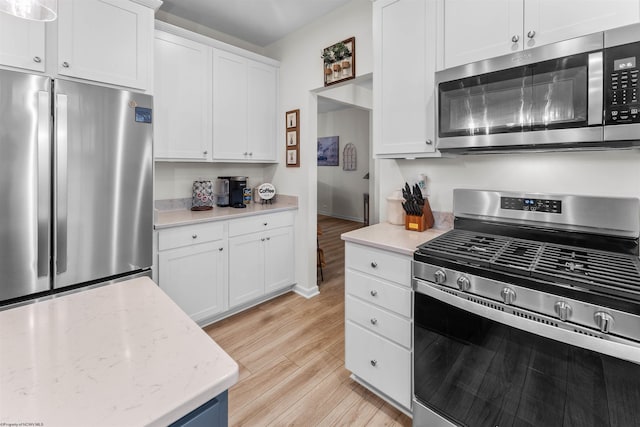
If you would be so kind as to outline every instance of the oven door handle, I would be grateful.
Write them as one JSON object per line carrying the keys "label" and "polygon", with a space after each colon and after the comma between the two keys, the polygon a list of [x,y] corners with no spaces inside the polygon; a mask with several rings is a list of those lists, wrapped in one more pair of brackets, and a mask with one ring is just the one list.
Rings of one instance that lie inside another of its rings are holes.
{"label": "oven door handle", "polygon": [[[493,307],[502,307],[505,311],[489,307],[443,291],[423,280],[414,279],[414,287],[415,291],[460,309],[497,322],[540,336],[617,358],[640,364],[640,345],[629,341],[628,343],[617,342],[590,336],[569,330],[542,323],[512,314],[512,308],[496,301],[492,301]],[[551,319],[546,316],[517,308],[520,312],[527,313],[538,318],[547,318],[559,323],[559,319]],[[414,310],[418,311],[419,307],[415,306]]]}

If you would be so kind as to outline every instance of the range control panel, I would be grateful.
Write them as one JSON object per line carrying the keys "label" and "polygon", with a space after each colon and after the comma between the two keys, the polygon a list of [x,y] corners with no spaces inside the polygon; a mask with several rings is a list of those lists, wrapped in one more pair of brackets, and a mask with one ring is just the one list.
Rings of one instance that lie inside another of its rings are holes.
{"label": "range control panel", "polygon": [[534,211],[548,213],[553,213],[562,214],[562,202],[559,200],[546,199],[526,198],[501,197],[501,208],[503,209],[527,211]]}
{"label": "range control panel", "polygon": [[640,72],[640,43],[637,42],[605,49],[605,83],[606,93],[605,124],[609,125],[614,124],[640,123],[639,76]]}

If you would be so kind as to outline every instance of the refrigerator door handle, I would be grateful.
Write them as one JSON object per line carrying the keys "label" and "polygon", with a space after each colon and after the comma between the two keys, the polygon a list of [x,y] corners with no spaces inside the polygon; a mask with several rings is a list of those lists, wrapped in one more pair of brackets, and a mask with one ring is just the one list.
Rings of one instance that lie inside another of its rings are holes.
{"label": "refrigerator door handle", "polygon": [[45,91],[38,91],[37,141],[37,148],[38,152],[37,159],[37,173],[38,177],[37,190],[38,214],[37,223],[37,276],[40,278],[49,276],[50,254],[50,210],[51,206],[50,191],[50,162],[51,114],[50,93]]}
{"label": "refrigerator door handle", "polygon": [[67,95],[61,94],[56,94],[56,137],[55,172],[56,176],[55,195],[56,199],[55,218],[56,229],[55,234],[56,258],[56,274],[58,275],[67,271],[67,207],[68,197],[67,190],[68,186],[67,177],[67,154],[68,132],[68,124]]}

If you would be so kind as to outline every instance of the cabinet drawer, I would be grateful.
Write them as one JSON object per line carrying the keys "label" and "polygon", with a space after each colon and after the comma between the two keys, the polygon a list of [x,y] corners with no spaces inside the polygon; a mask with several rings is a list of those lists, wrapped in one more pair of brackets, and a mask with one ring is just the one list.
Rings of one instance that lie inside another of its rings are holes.
{"label": "cabinet drawer", "polygon": [[351,321],[363,327],[411,350],[411,323],[409,320],[390,313],[382,309],[362,301],[348,294],[346,300],[346,320]]}
{"label": "cabinet drawer", "polygon": [[211,223],[188,226],[178,227],[159,231],[158,236],[158,245],[159,251],[191,245],[200,243],[209,242],[225,238],[225,224],[221,222],[219,223]]}
{"label": "cabinet drawer", "polygon": [[345,367],[368,383],[406,408],[410,408],[411,402],[411,352],[368,331],[347,320],[345,334]]}
{"label": "cabinet drawer", "polygon": [[355,269],[387,280],[392,281],[409,288],[411,287],[411,257],[390,252],[369,247],[348,243],[346,247],[346,253],[345,258],[347,267]]}
{"label": "cabinet drawer", "polygon": [[293,225],[293,212],[283,212],[281,213],[276,213],[252,216],[247,218],[232,220],[229,223],[229,235],[234,236],[263,231],[281,227]]}
{"label": "cabinet drawer", "polygon": [[411,319],[412,295],[412,290],[388,283],[373,277],[347,268],[345,280],[346,293],[357,297],[363,300],[394,312]]}

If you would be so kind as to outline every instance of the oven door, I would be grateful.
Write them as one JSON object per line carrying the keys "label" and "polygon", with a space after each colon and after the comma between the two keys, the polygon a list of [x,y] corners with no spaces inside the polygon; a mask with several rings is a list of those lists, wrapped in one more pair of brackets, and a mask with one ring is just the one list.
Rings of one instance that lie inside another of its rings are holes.
{"label": "oven door", "polygon": [[541,316],[520,317],[509,313],[502,304],[489,302],[476,298],[468,300],[439,289],[427,282],[415,280],[414,327],[414,426],[546,426],[568,426],[595,427],[640,425],[640,348],[589,336],[545,324]]}
{"label": "oven door", "polygon": [[438,82],[437,98],[438,116],[438,149],[443,150],[484,151],[488,149],[512,149],[517,146],[544,146],[583,142],[601,142],[603,137],[603,87],[602,34],[549,45],[443,71],[436,74]]}

